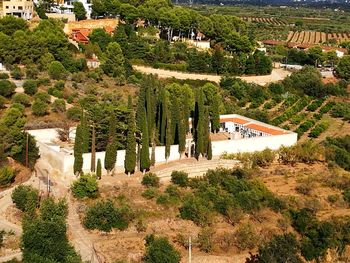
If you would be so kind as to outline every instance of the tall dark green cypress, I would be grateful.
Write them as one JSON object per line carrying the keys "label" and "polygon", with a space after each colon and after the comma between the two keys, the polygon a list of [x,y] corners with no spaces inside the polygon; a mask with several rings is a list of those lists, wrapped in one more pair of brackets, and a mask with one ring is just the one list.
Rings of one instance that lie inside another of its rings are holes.
{"label": "tall dark green cypress", "polygon": [[207,152],[209,137],[209,111],[208,106],[204,106],[203,124],[203,151],[201,152],[202,156],[207,156]]}
{"label": "tall dark green cypress", "polygon": [[[147,119],[145,118],[143,119],[142,130],[142,142],[140,156],[140,170],[144,172],[150,168],[149,148],[149,141],[148,128]],[[144,110],[144,115],[146,115],[145,111],[145,107]]]}
{"label": "tall dark green cypress", "polygon": [[213,132],[217,132],[219,130],[220,126],[220,108],[221,96],[218,94],[216,94],[213,99],[211,107],[211,129]]}
{"label": "tall dark green cypress", "polygon": [[180,110],[180,116],[178,130],[179,149],[180,156],[181,158],[186,149],[186,121],[188,124],[188,118],[184,117],[186,116],[185,109],[181,109],[183,110]]}
{"label": "tall dark green cypress", "polygon": [[173,141],[171,130],[172,130],[171,121],[169,117],[167,118],[166,127],[166,136],[165,153],[165,157],[166,161],[167,161],[170,155],[170,151],[171,145]]}
{"label": "tall dark green cypress", "polygon": [[160,132],[160,142],[165,145],[166,124],[168,112],[168,92],[167,92],[164,87],[161,91],[161,109]]}
{"label": "tall dark green cypress", "polygon": [[82,146],[83,144],[82,149],[83,153],[88,153],[89,151],[90,134],[88,122],[86,114],[83,112],[81,118],[82,139],[83,138]]}
{"label": "tall dark green cypress", "polygon": [[197,159],[204,151],[205,153],[205,148],[206,148],[203,141],[204,129],[204,120],[205,122],[204,115],[204,95],[202,89],[200,89],[199,92],[198,96],[198,100],[196,104],[197,109],[196,110],[196,115],[197,120],[195,124],[196,133],[195,142],[195,152]]}
{"label": "tall dark green cypress", "polygon": [[74,163],[73,168],[75,176],[76,175],[78,175],[82,173],[83,161],[83,137],[82,128],[81,124],[79,124],[76,129],[76,133],[74,147]]}
{"label": "tall dark green cypress", "polygon": [[128,115],[127,125],[126,146],[125,159],[124,163],[125,171],[127,174],[134,173],[136,165],[136,147],[135,126],[135,122],[134,113],[133,109],[131,96],[129,96],[128,101],[129,117]]}
{"label": "tall dark green cypress", "polygon": [[109,133],[108,142],[106,148],[104,164],[105,168],[108,172],[109,173],[114,169],[116,161],[117,155],[117,151],[118,143],[116,133],[116,128],[117,124],[116,122],[116,118],[113,112],[110,117],[109,124]]}
{"label": "tall dark green cypress", "polygon": [[99,158],[97,162],[96,175],[98,179],[101,179],[102,173],[102,168],[101,161]]}
{"label": "tall dark green cypress", "polygon": [[208,160],[212,160],[212,143],[210,138],[209,137],[207,148],[207,158]]}
{"label": "tall dark green cypress", "polygon": [[96,153],[96,143],[95,128],[95,124],[93,124],[92,127],[92,131],[91,148],[91,166],[90,170],[91,172],[95,172]]}
{"label": "tall dark green cypress", "polygon": [[146,118],[146,111],[144,110],[145,104],[146,91],[144,85],[141,85],[138,97],[137,107],[136,112],[136,126],[139,131],[142,131],[143,119]]}
{"label": "tall dark green cypress", "polygon": [[178,99],[179,98],[173,97],[172,96],[171,107],[171,125],[172,143],[174,144],[178,143],[179,139],[179,130],[180,112],[181,110],[179,106]]}

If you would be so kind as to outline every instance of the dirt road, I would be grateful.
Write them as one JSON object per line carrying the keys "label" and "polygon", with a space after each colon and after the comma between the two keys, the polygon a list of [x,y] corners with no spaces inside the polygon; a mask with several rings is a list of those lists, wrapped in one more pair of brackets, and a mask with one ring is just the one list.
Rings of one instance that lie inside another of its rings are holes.
{"label": "dirt road", "polygon": [[[215,82],[219,83],[222,76],[220,75],[201,74],[191,73],[180,72],[161,69],[157,69],[150,67],[140,66],[134,65],[133,68],[138,71],[148,74],[155,74],[162,78],[171,78],[173,77],[179,79],[189,79],[206,80]],[[267,84],[271,82],[276,82],[282,80],[290,74],[290,72],[283,69],[274,69],[270,75],[258,76],[247,76],[237,77],[249,83],[254,83],[258,84],[263,85]]]}

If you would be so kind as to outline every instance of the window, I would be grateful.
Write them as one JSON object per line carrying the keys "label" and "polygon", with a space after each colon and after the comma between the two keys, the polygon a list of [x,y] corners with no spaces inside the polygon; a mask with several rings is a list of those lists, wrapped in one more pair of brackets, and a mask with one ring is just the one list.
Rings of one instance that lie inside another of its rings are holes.
{"label": "window", "polygon": [[6,6],[6,9],[9,9],[9,6]]}
{"label": "window", "polygon": [[20,6],[19,5],[18,10],[23,10],[23,8],[24,7]]}

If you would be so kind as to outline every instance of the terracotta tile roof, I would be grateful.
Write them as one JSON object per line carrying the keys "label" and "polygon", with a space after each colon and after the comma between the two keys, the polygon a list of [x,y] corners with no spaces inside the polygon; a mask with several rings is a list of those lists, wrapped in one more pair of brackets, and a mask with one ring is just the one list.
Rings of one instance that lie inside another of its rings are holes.
{"label": "terracotta tile roof", "polygon": [[232,122],[241,124],[245,124],[249,122],[249,121],[243,119],[237,118],[222,118],[221,117],[220,122]]}
{"label": "terracotta tile roof", "polygon": [[284,131],[271,128],[257,124],[251,123],[253,124],[249,124],[245,125],[245,127],[259,131],[267,134],[274,135],[281,135],[286,133]]}

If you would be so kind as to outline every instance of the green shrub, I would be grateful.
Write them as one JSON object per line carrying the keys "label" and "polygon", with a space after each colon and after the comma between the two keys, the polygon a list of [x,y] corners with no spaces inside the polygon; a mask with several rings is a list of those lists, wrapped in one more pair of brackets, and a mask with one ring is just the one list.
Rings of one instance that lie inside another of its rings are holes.
{"label": "green shrub", "polygon": [[40,100],[35,100],[33,104],[32,105],[31,110],[32,108],[32,113],[36,116],[43,116],[47,114],[48,114],[49,109],[49,105],[46,103]]}
{"label": "green shrub", "polygon": [[34,99],[36,100],[40,100],[41,101],[49,104],[51,102],[51,98],[49,94],[45,92],[38,92],[34,95]]}
{"label": "green shrub", "polygon": [[143,185],[147,187],[159,187],[160,185],[160,180],[156,174],[152,173],[147,173],[143,176],[142,183],[141,181],[142,185]]}
{"label": "green shrub", "polygon": [[17,79],[15,80],[19,80],[22,79],[24,75],[21,69],[17,66],[15,66],[13,70],[12,69],[11,74],[12,78]]}
{"label": "green shrub", "polygon": [[267,148],[264,150],[259,152],[255,152],[252,157],[253,159],[253,165],[256,165],[262,167],[266,167],[268,166],[274,161],[275,157],[275,152]]}
{"label": "green shrub", "polygon": [[39,73],[39,72],[38,68],[34,65],[33,64],[31,65],[27,65],[26,68],[25,73],[26,71],[26,78],[29,79],[36,79]]}
{"label": "green shrub", "polygon": [[79,179],[75,181],[71,187],[72,192],[74,197],[81,199],[86,197],[91,198],[95,198],[98,196],[98,192],[99,190],[96,176],[93,174],[84,174],[79,177]]}
{"label": "green shrub", "polygon": [[206,253],[208,253],[212,252],[214,245],[214,234],[215,234],[212,228],[208,227],[205,227],[199,232],[197,240],[198,246],[200,250]]}
{"label": "green shrub", "polygon": [[317,100],[311,101],[313,102],[309,104],[307,108],[308,111],[312,111],[313,112],[319,108],[322,104],[324,101],[323,99],[319,99]]}
{"label": "green shrub", "polygon": [[343,195],[343,199],[349,204],[350,204],[350,188],[348,188],[344,190],[342,194]]}
{"label": "green shrub", "polygon": [[6,98],[0,95],[0,109],[1,109],[5,108],[6,100]]}
{"label": "green shrub", "polygon": [[152,235],[146,237],[146,250],[144,258],[144,262],[147,263],[179,263],[181,259],[181,255],[169,242],[167,238],[163,237],[156,237]]}
{"label": "green shrub", "polygon": [[12,96],[12,102],[21,104],[26,107],[30,106],[31,102],[30,101],[30,97],[26,94],[21,93],[17,93]]}
{"label": "green shrub", "polygon": [[344,118],[346,120],[350,120],[350,110],[349,103],[345,103],[337,102],[333,108],[331,112],[331,116],[335,118]]}
{"label": "green shrub", "polygon": [[14,83],[9,81],[10,80],[0,80],[0,95],[6,97],[10,97],[14,92],[16,87]]}
{"label": "green shrub", "polygon": [[54,85],[54,88],[60,91],[63,91],[65,87],[65,81],[59,80],[61,81],[57,81]]}
{"label": "green shrub", "polygon": [[17,208],[24,212],[31,212],[35,210],[39,203],[39,198],[38,191],[31,186],[24,185],[20,185],[13,190],[12,195],[12,200],[14,204],[15,204]]}
{"label": "green shrub", "polygon": [[109,232],[114,228],[122,230],[127,228],[130,221],[130,216],[131,212],[128,207],[122,208],[116,208],[111,200],[104,201],[99,201],[94,204],[87,209],[83,222],[84,226],[88,229],[97,229],[101,231]]}
{"label": "green shrub", "polygon": [[35,80],[26,80],[23,84],[24,92],[29,95],[34,95],[37,91],[38,90],[37,81]]}
{"label": "green shrub", "polygon": [[80,120],[82,112],[82,109],[78,107],[71,107],[73,108],[69,108],[66,112],[66,115],[69,120],[78,121]]}
{"label": "green shrub", "polygon": [[310,137],[314,138],[318,138],[320,134],[324,132],[328,127],[329,125],[326,123],[322,123],[318,124],[310,131],[309,136]]}
{"label": "green shrub", "polygon": [[0,73],[0,80],[4,80],[9,79],[9,75],[6,73]]}
{"label": "green shrub", "polygon": [[328,102],[323,106],[319,109],[319,113],[320,113],[324,114],[329,112],[333,107],[335,104],[335,102],[331,101]]}
{"label": "green shrub", "polygon": [[62,99],[56,99],[52,104],[52,111],[55,112],[60,113],[61,111],[61,113],[66,111],[66,104],[64,100]]}
{"label": "green shrub", "polygon": [[178,185],[182,187],[186,187],[187,186],[189,182],[188,173],[181,171],[173,171],[171,174],[171,182]]}
{"label": "green shrub", "polygon": [[15,180],[16,174],[15,170],[9,166],[5,166],[1,168],[0,169],[0,186],[7,186],[11,184]]}
{"label": "green shrub", "polygon": [[247,223],[246,224],[242,224],[237,230],[235,234],[236,238],[236,245],[240,250],[251,249],[252,249],[258,244],[259,238],[255,229],[252,224]]}
{"label": "green shrub", "polygon": [[35,81],[37,81],[37,85],[40,86],[49,86],[51,84],[51,80],[48,78],[40,78]]}
{"label": "green shrub", "polygon": [[157,189],[158,188],[151,187],[149,188],[147,188],[142,194],[143,197],[147,199],[152,199],[157,197],[159,193]]}
{"label": "green shrub", "polygon": [[9,109],[13,109],[11,108],[17,109],[22,113],[24,113],[25,107],[24,105],[17,103],[13,103],[11,104]]}

